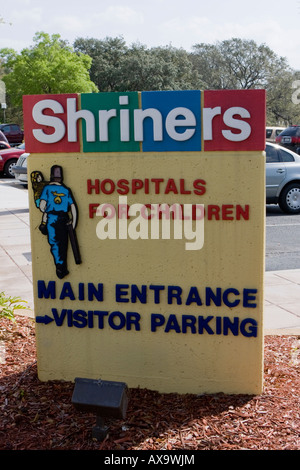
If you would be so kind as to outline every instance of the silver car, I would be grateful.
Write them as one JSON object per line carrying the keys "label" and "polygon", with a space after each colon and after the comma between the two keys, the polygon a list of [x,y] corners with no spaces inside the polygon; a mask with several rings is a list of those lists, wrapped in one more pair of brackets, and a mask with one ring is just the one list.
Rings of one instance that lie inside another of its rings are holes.
{"label": "silver car", "polygon": [[29,154],[30,153],[24,153],[20,155],[20,156],[16,163],[16,164],[12,170],[13,173],[16,180],[20,183],[25,186],[27,186],[28,182],[27,169],[27,158]]}
{"label": "silver car", "polygon": [[292,151],[275,144],[270,143],[266,143],[266,204],[278,204],[283,212],[294,214],[300,213],[300,156]]}

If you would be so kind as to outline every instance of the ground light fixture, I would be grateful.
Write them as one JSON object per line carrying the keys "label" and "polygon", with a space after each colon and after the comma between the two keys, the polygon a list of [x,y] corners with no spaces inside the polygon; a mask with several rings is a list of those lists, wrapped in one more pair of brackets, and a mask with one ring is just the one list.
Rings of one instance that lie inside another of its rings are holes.
{"label": "ground light fixture", "polygon": [[104,418],[108,417],[110,418],[125,419],[128,403],[128,388],[126,383],[121,382],[107,381],[99,379],[75,378],[75,385],[72,397],[72,403],[78,411],[96,413],[96,424],[92,430],[92,437],[100,441],[101,441],[106,437],[109,428],[104,423]]}

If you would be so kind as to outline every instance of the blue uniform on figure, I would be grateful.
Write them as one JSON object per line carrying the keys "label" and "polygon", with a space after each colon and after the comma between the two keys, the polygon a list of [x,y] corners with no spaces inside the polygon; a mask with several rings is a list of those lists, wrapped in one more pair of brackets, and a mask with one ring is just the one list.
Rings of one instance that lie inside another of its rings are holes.
{"label": "blue uniform on figure", "polygon": [[67,263],[68,233],[68,223],[70,223],[69,210],[72,214],[72,221],[73,227],[75,227],[77,218],[77,212],[75,203],[70,189],[62,184],[62,168],[58,166],[51,167],[50,183],[45,186],[41,194],[39,207],[42,212],[47,214],[46,224],[49,243],[56,267],[57,277],[62,278],[68,274]]}

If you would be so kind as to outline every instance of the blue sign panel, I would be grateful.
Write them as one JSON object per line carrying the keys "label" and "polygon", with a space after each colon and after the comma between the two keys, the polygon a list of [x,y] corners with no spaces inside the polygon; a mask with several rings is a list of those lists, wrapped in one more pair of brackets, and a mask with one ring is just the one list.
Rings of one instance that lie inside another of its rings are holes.
{"label": "blue sign panel", "polygon": [[143,117],[143,146],[143,152],[158,151],[201,151],[201,90],[189,90],[187,91],[176,91],[146,92],[141,92],[141,114]]}

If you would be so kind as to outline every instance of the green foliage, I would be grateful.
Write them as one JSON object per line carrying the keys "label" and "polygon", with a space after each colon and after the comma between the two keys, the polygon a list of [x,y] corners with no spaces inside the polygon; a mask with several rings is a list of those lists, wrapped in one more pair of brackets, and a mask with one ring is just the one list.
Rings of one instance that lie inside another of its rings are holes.
{"label": "green foliage", "polygon": [[0,66],[1,64],[0,73],[1,77],[11,72],[12,70],[13,65],[15,58],[16,60],[17,55],[16,51],[10,48],[4,48],[0,50]]}
{"label": "green foliage", "polygon": [[300,123],[300,104],[295,103],[293,99],[293,94],[295,90],[294,86],[297,82],[297,78],[300,75],[293,71],[283,68],[275,74],[270,76],[266,85],[267,95],[267,121],[268,125],[281,125],[286,126]]}
{"label": "green foliage", "polygon": [[252,40],[244,40],[237,38],[233,38],[212,45],[202,43],[193,46],[193,51],[192,58],[194,66],[209,89],[238,89],[265,88],[268,82],[270,75],[276,74],[284,68],[288,67],[286,59],[279,57],[266,45],[258,45]]}
{"label": "green foliage", "polygon": [[40,32],[35,35],[34,39],[35,45],[29,48],[23,49],[20,54],[14,54],[6,49],[0,51],[0,56],[4,59],[5,67],[12,71],[3,77],[6,87],[7,92],[10,96],[13,105],[22,106],[22,95],[33,94],[74,93],[96,92],[97,88],[94,83],[90,80],[89,71],[91,64],[91,58],[86,55],[80,53],[76,53],[65,41],[61,40],[58,34],[50,36],[46,33]]}
{"label": "green foliage", "polygon": [[13,50],[8,48],[0,50],[0,73],[6,85],[8,107],[7,112],[8,118],[21,124],[19,117],[22,106],[22,98],[23,94],[80,93],[126,91],[208,89],[237,89],[264,88],[267,92],[267,125],[286,125],[300,122],[300,104],[291,99],[295,89],[295,81],[300,80],[296,72],[290,68],[285,58],[277,56],[266,44],[257,45],[253,40],[233,38],[212,44],[199,43],[194,45],[191,53],[170,46],[149,48],[137,42],[128,47],[122,37],[100,39],[88,38],[77,38],[72,47],[57,34],[51,36],[39,31],[33,39],[34,45],[18,54]]}
{"label": "green foliage", "polygon": [[300,106],[293,103],[291,98],[293,92],[292,87],[295,80],[295,72],[289,67],[285,58],[279,57],[265,44],[258,45],[252,40],[245,40],[234,38],[213,44],[194,44],[192,53],[169,46],[148,49],[143,45],[137,43],[128,48],[122,38],[107,38],[103,40],[78,38],[74,44],[74,50],[86,54],[92,58],[90,73],[91,78],[100,91],[170,90],[201,89],[238,89],[263,88],[267,90],[267,124],[272,125],[287,125],[293,122],[300,121]]}
{"label": "green foliage", "polygon": [[197,73],[192,69],[192,65],[188,53],[182,49],[177,49],[170,46],[164,47],[158,47],[149,49],[144,45],[137,43],[128,48],[122,38],[107,38],[103,40],[78,38],[74,43],[74,47],[76,51],[86,54],[92,58],[92,63],[90,72],[91,78],[97,86],[100,91],[129,91],[166,90],[200,88],[197,79]]}
{"label": "green foliage", "polygon": [[106,38],[105,40],[89,39],[77,39],[74,43],[74,48],[77,53],[84,54],[92,58],[92,62],[90,70],[91,79],[96,85],[100,91],[116,91],[119,85],[122,73],[122,67],[127,48],[125,42],[122,38]]}
{"label": "green foliage", "polygon": [[22,303],[26,303],[26,301],[22,300],[18,297],[14,297],[6,296],[4,292],[0,292],[0,319],[3,318],[7,318],[13,321],[15,321],[15,310],[18,309],[26,309],[26,306],[20,304],[20,302]]}
{"label": "green foliage", "polygon": [[296,74],[289,66],[286,59],[278,56],[265,44],[258,45],[252,40],[243,40],[237,37],[214,44],[200,44],[194,45],[191,58],[195,69],[198,73],[201,81],[207,89],[253,89],[262,88],[267,90],[267,125],[288,125],[300,121],[300,106],[295,105],[292,100],[292,89]]}

